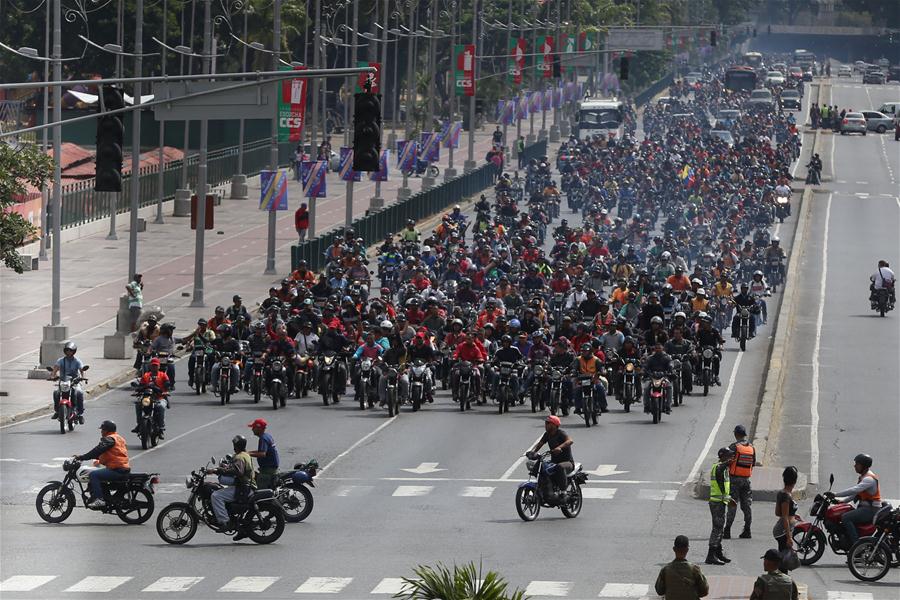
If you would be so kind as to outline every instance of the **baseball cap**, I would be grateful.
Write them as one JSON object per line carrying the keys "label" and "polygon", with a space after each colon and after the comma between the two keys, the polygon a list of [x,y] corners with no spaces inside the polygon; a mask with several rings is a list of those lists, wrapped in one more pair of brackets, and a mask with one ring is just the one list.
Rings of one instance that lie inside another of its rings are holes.
{"label": "baseball cap", "polygon": [[759,557],[766,560],[776,562],[781,562],[781,555],[777,549],[768,549],[762,557]]}
{"label": "baseball cap", "polygon": [[734,429],[734,433],[738,435],[744,436],[748,435],[747,434],[746,428],[742,425],[738,424]]}
{"label": "baseball cap", "polygon": [[159,359],[157,358],[152,358],[149,364],[151,365],[155,365],[159,366],[161,364]]}
{"label": "baseball cap", "polygon": [[258,427],[265,428],[267,427],[267,423],[264,419],[260,418],[257,418],[247,425],[250,428],[254,428]]}
{"label": "baseball cap", "polygon": [[557,426],[560,426],[561,422],[559,418],[557,416],[553,415],[548,415],[545,419],[545,423],[551,423]]}

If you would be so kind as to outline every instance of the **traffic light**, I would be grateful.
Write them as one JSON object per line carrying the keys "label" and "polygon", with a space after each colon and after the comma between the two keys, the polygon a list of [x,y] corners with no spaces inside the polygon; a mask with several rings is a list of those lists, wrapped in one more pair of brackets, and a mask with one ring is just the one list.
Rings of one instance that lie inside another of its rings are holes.
{"label": "traffic light", "polygon": [[717,33],[715,30],[711,30],[710,33],[710,46],[714,46],[713,47],[717,45]]}
{"label": "traffic light", "polygon": [[381,95],[362,92],[355,94],[354,115],[353,163],[352,167],[354,171],[378,171],[380,167],[381,141]]}
{"label": "traffic light", "polygon": [[628,79],[629,65],[629,57],[623,55],[620,60],[620,70],[619,79],[623,81]]}
{"label": "traffic light", "polygon": [[122,192],[122,175],[124,132],[124,126],[121,114],[107,115],[107,111],[117,110],[125,107],[122,90],[118,88],[104,85],[102,89],[103,99],[103,105],[97,109],[100,115],[97,120],[96,141],[95,174],[94,190],[102,192]]}

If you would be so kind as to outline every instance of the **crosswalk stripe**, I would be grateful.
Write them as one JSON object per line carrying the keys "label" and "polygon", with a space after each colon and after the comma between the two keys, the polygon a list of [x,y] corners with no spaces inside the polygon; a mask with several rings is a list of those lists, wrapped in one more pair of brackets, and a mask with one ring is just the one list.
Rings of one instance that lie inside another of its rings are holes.
{"label": "crosswalk stripe", "polygon": [[383,578],[369,594],[384,594],[395,595],[403,592],[408,585],[402,578]]}
{"label": "crosswalk stripe", "polygon": [[495,487],[477,486],[466,486],[459,494],[459,496],[468,497],[487,498],[491,496],[496,488]]}
{"label": "crosswalk stripe", "polygon": [[156,581],[143,589],[142,592],[182,592],[187,590],[204,579],[204,577],[161,577]]}
{"label": "crosswalk stripe", "polygon": [[68,592],[95,593],[101,593],[108,592],[118,587],[132,579],[130,576],[125,577],[111,576],[88,576],[63,591]]}
{"label": "crosswalk stripe", "polygon": [[536,580],[529,583],[525,591],[526,596],[562,597],[567,596],[572,586],[572,582],[562,581],[548,581]]}
{"label": "crosswalk stripe", "polygon": [[8,578],[0,583],[0,592],[26,592],[31,591],[51,581],[57,577],[53,575],[43,576],[21,575],[16,575]]}
{"label": "crosswalk stripe", "polygon": [[434,486],[417,486],[401,485],[396,488],[392,495],[392,496],[397,497],[424,496],[429,494],[434,488]]}
{"label": "crosswalk stripe", "polygon": [[279,580],[279,577],[235,577],[218,590],[220,592],[256,593],[262,592]]}
{"label": "crosswalk stripe", "polygon": [[645,584],[619,583],[606,583],[598,596],[604,598],[615,598],[619,599],[632,598],[642,598],[648,595],[649,589],[649,585]]}
{"label": "crosswalk stripe", "polygon": [[616,495],[617,488],[607,488],[585,487],[581,488],[583,499],[611,499]]}
{"label": "crosswalk stripe", "polygon": [[314,594],[335,593],[341,592],[345,587],[351,583],[353,577],[310,577],[294,591],[297,593],[310,593]]}
{"label": "crosswalk stripe", "polygon": [[344,485],[337,488],[331,495],[339,497],[360,496],[364,495],[372,490],[375,486],[359,485]]}
{"label": "crosswalk stripe", "polygon": [[872,600],[874,597],[872,593],[862,592],[827,591],[827,600]]}
{"label": "crosswalk stripe", "polygon": [[640,489],[638,495],[638,499],[669,501],[675,501],[678,491],[678,490],[647,489]]}

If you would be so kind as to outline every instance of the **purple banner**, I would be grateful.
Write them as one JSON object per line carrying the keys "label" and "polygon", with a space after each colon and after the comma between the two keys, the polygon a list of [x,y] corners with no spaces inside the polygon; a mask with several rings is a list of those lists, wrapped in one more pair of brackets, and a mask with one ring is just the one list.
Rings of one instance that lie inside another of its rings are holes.
{"label": "purple banner", "polygon": [[382,151],[379,161],[379,170],[370,173],[369,178],[372,181],[388,181],[389,150],[386,149]]}
{"label": "purple banner", "polygon": [[515,112],[515,100],[505,101],[501,119],[502,124],[509,125],[513,123]]}
{"label": "purple banner", "polygon": [[420,159],[427,162],[431,163],[439,161],[440,147],[440,134],[433,132],[422,132],[420,135],[421,142]]}
{"label": "purple banner", "polygon": [[517,119],[522,120],[527,118],[529,113],[528,108],[528,101],[527,97],[523,95],[518,99],[516,115]]}
{"label": "purple banner", "polygon": [[397,141],[398,151],[398,167],[401,172],[406,171],[411,171],[415,168],[418,151],[418,144],[414,141],[404,141]]}
{"label": "purple banner", "polygon": [[362,177],[360,173],[352,169],[353,159],[353,149],[348,147],[340,147],[340,156],[339,171],[340,179],[344,181],[360,181]]}
{"label": "purple banner", "polygon": [[552,90],[548,89],[543,92],[542,107],[542,111],[549,111],[552,107]]}
{"label": "purple banner", "polygon": [[326,197],[326,179],[327,165],[326,161],[306,161],[301,164],[301,179],[304,196],[308,198],[322,198]]}

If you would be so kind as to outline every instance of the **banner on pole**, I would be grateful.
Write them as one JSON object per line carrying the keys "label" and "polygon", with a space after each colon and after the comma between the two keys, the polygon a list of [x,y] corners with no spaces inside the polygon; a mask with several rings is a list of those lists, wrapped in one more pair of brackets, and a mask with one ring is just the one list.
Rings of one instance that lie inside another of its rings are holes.
{"label": "banner on pole", "polygon": [[549,111],[552,107],[552,89],[548,89],[543,92],[542,107],[541,106],[542,111]]}
{"label": "banner on pole", "polygon": [[455,88],[457,96],[474,96],[475,92],[475,44],[457,44],[455,47]]}
{"label": "banner on pole", "polygon": [[562,104],[562,90],[559,86],[552,88],[552,107],[555,109],[560,108]]}
{"label": "banner on pole", "polygon": [[536,91],[530,93],[529,98],[529,111],[533,114],[541,110],[541,101],[542,93]]}
{"label": "banner on pole", "polygon": [[288,209],[287,184],[288,175],[286,170],[277,170],[275,171],[260,171],[260,177],[261,193],[259,206],[260,210],[274,211]]}
{"label": "banner on pole", "polygon": [[445,129],[442,133],[442,145],[446,148],[459,148],[459,144],[462,130],[462,122],[447,122],[444,127]]}
{"label": "banner on pole", "polygon": [[[280,93],[278,97],[278,142],[301,142],[304,123],[307,91],[307,78],[283,79],[279,84],[280,88]],[[296,66],[292,70],[304,70],[306,66]],[[291,67],[283,67],[279,70],[291,70]]]}
{"label": "banner on pole", "polygon": [[339,171],[340,179],[344,181],[361,181],[361,176],[360,172],[352,170],[354,150],[350,147],[341,147],[340,150]]}
{"label": "banner on pole", "polygon": [[550,36],[541,36],[537,38],[537,50],[542,56],[540,60],[536,60],[536,67],[543,78],[552,79],[553,71],[553,61],[554,37]]}
{"label": "banner on pole", "polygon": [[358,76],[356,86],[356,92],[360,93],[365,91],[364,85],[367,81],[371,82],[371,93],[376,94],[380,93],[381,66],[379,62],[375,62],[357,61],[357,67],[373,67],[377,69],[375,73],[359,73]]}
{"label": "banner on pole", "polygon": [[518,98],[517,103],[517,107],[516,116],[518,120],[522,120],[527,118],[529,113],[528,106],[528,101],[527,96],[523,94]]}
{"label": "banner on pole", "polygon": [[398,167],[401,172],[407,172],[412,171],[415,169],[418,150],[417,143],[413,141],[402,140],[397,142],[398,150]]}
{"label": "banner on pole", "polygon": [[369,178],[372,181],[379,181],[383,182],[388,180],[388,172],[389,150],[386,149],[382,151],[379,161],[379,170],[370,173]]}
{"label": "banner on pole", "polygon": [[510,38],[509,54],[508,61],[508,81],[516,85],[521,85],[523,80],[523,74],[525,67],[525,58],[527,46],[527,42],[525,38]]}
{"label": "banner on pole", "polygon": [[304,196],[308,198],[322,198],[326,197],[326,181],[327,161],[304,161],[301,165],[301,180]]}
{"label": "banner on pole", "polygon": [[566,73],[572,74],[575,70],[574,61],[577,53],[577,44],[578,38],[577,34],[566,34],[564,48],[565,56],[562,60],[565,67]]}
{"label": "banner on pole", "polygon": [[503,105],[501,117],[501,122],[505,125],[511,125],[513,122],[515,114],[515,108],[516,104],[515,100],[504,101]]}
{"label": "banner on pole", "polygon": [[420,135],[421,144],[420,157],[421,160],[431,163],[439,161],[440,147],[440,134],[433,132],[422,132]]}

